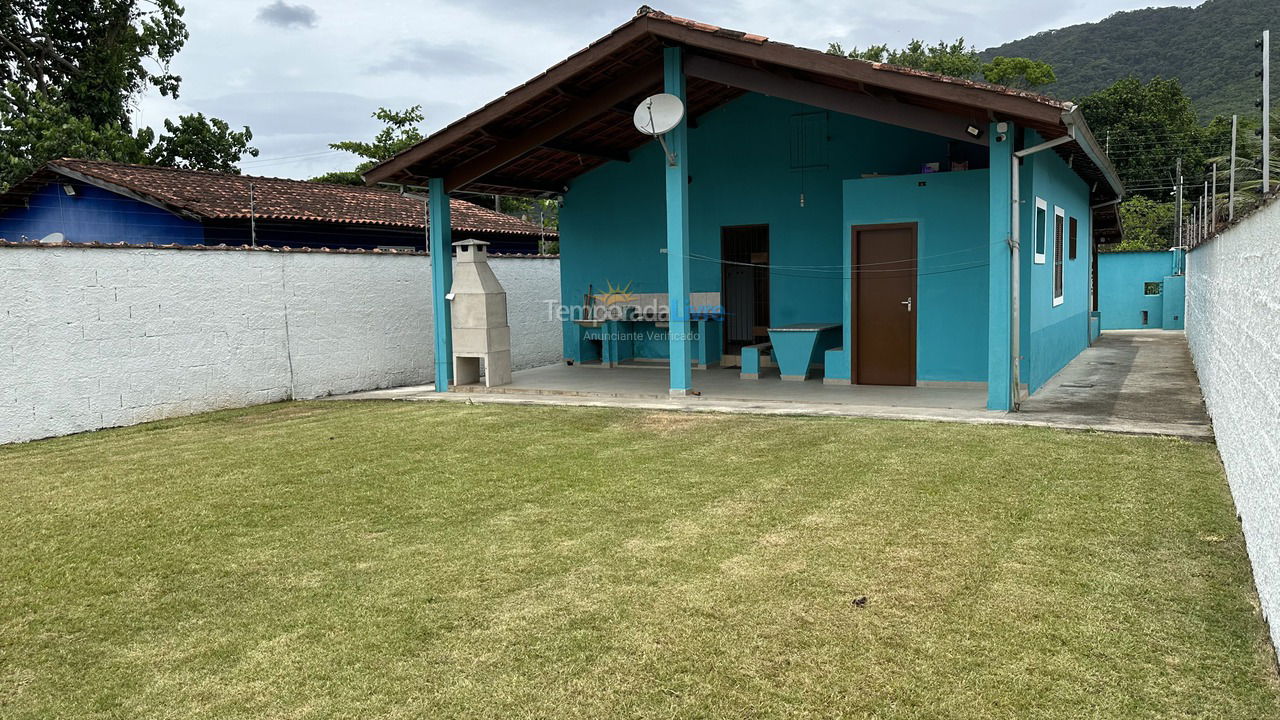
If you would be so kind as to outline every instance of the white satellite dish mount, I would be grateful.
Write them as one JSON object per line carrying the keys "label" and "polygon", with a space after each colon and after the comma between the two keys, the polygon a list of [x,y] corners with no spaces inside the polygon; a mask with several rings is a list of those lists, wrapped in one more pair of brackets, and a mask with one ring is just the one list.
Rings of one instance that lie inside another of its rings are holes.
{"label": "white satellite dish mount", "polygon": [[640,102],[633,115],[633,124],[642,133],[656,138],[662,147],[667,159],[668,165],[673,167],[677,165],[678,159],[667,146],[664,139],[665,134],[676,127],[684,117],[685,113],[684,103],[675,95],[667,93],[660,93],[648,97]]}

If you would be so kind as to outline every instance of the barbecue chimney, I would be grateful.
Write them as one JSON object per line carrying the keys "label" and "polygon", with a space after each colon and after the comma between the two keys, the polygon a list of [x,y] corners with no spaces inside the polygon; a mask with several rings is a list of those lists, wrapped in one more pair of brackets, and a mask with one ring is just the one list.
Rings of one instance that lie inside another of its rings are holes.
{"label": "barbecue chimney", "polygon": [[512,379],[510,343],[510,329],[508,324],[506,294],[487,262],[487,242],[469,238],[453,244],[457,251],[453,282],[450,294],[452,323],[454,380],[456,386],[479,383],[482,366],[486,387],[509,384]]}

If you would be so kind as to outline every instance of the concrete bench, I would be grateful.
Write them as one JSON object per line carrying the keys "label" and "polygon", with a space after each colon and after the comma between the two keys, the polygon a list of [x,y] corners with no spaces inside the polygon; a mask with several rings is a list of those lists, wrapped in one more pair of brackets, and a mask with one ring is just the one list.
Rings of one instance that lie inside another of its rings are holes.
{"label": "concrete bench", "polygon": [[740,379],[759,380],[763,356],[772,353],[772,342],[765,342],[742,347],[741,352],[741,366]]}

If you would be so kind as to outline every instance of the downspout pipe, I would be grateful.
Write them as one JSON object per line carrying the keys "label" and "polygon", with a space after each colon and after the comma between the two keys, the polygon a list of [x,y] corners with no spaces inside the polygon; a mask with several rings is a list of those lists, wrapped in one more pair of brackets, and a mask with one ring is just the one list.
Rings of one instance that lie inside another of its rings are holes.
{"label": "downspout pipe", "polygon": [[1010,360],[1011,364],[1011,412],[1019,411],[1021,400],[1021,370],[1020,253],[1020,171],[1022,159],[1069,142],[1076,142],[1090,159],[1102,172],[1117,196],[1117,203],[1123,196],[1123,186],[1114,167],[1089,130],[1077,105],[1068,104],[1061,117],[1062,122],[1068,131],[1066,135],[1013,153],[1011,164],[1011,189],[1012,223],[1010,236],[1011,288],[1011,334]]}
{"label": "downspout pipe", "polygon": [[1014,152],[1011,161],[1011,204],[1012,210],[1010,240],[1010,299],[1011,344],[1010,349],[1011,412],[1016,412],[1020,409],[1021,395],[1020,364],[1021,357],[1020,340],[1021,317],[1020,308],[1020,169],[1023,158],[1075,140],[1071,134],[1035,146]]}

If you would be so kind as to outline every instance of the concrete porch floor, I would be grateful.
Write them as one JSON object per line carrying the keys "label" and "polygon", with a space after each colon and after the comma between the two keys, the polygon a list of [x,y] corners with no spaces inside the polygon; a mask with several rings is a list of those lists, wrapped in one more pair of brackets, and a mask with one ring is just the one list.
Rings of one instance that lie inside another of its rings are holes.
{"label": "concrete porch floor", "polygon": [[819,379],[786,383],[774,375],[754,381],[739,380],[737,369],[694,370],[693,381],[697,396],[673,398],[667,394],[668,371],[664,366],[610,368],[559,364],[515,372],[511,385],[488,389],[475,385],[456,388],[450,393],[436,393],[431,385],[352,393],[331,399],[382,399],[614,407],[691,411],[793,415],[820,415],[1026,425],[1145,434],[1171,435],[1200,440],[1213,439],[1183,333],[1172,331],[1115,331],[1106,333],[1024,404],[1022,413],[1002,413],[985,410],[986,392],[980,385],[946,384],[901,387],[823,384]]}

